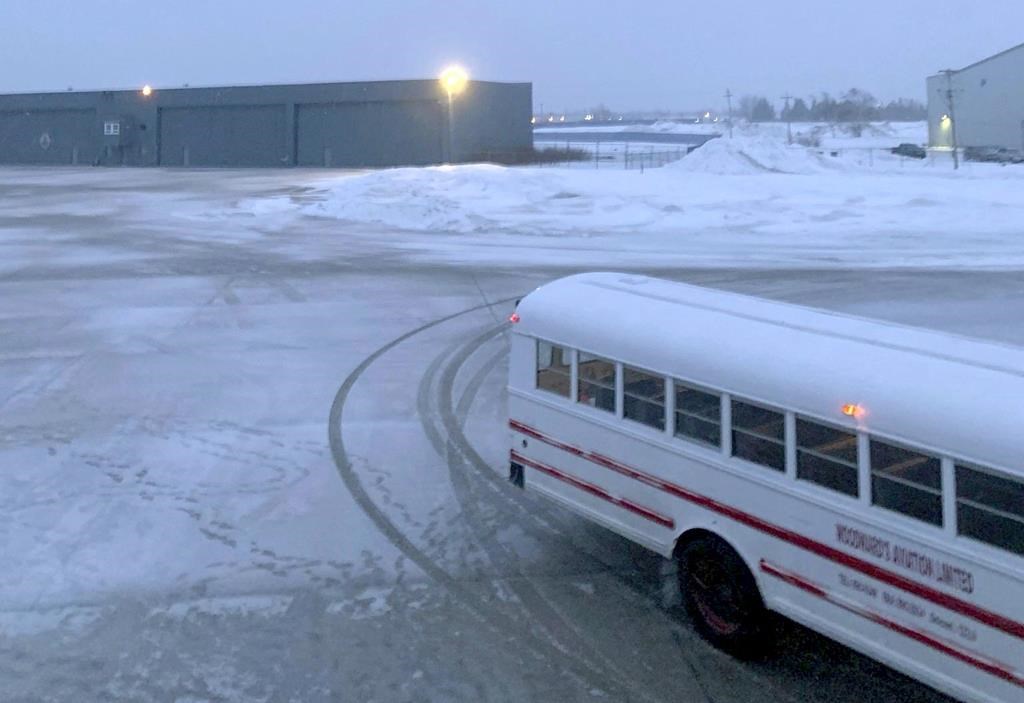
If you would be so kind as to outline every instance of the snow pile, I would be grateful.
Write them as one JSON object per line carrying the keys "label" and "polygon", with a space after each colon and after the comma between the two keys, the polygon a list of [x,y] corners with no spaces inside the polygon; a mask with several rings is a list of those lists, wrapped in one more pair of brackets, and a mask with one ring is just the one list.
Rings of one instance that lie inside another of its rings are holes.
{"label": "snow pile", "polygon": [[[798,143],[810,146],[816,146],[826,149],[875,149],[888,150],[902,143],[924,145],[928,142],[927,122],[915,122],[834,123],[821,123],[793,124],[792,129],[793,139]],[[785,125],[775,125],[775,132],[780,139],[786,138]]]}
{"label": "snow pile", "polygon": [[258,198],[240,202],[240,210],[258,216],[291,210],[307,216],[377,224],[410,231],[481,232],[507,232],[552,235],[568,231],[609,230],[665,225],[665,218],[677,216],[681,208],[666,201],[666,193],[660,189],[651,190],[635,179],[623,178],[623,173],[570,171],[550,168],[509,168],[492,165],[470,165],[423,168],[402,168],[339,177],[320,182],[318,189],[305,197],[281,196],[272,205]]}
{"label": "snow pile", "polygon": [[[1024,169],[968,162],[957,171],[938,153],[921,160],[898,157],[882,149],[787,146],[784,125],[776,125],[713,140],[671,166],[648,170],[551,168],[475,165],[310,175],[302,182],[209,214],[222,238],[236,231],[264,233],[302,228],[301,220],[321,220],[326,232],[335,230],[335,221],[358,223],[360,228],[347,228],[346,245],[352,245],[353,230],[376,244],[382,235],[408,255],[444,260],[511,261],[579,266],[587,263],[672,261],[686,265],[943,266],[1024,266],[1024,246],[1019,223],[1024,220]],[[849,140],[902,138],[908,130],[889,130],[883,125],[857,136],[835,137]],[[326,238],[318,246],[331,251],[332,239]]]}
{"label": "snow pile", "polygon": [[787,126],[783,123],[741,124],[734,129],[734,136],[711,140],[669,168],[683,171],[719,175],[748,175],[764,173],[813,174],[868,170],[876,172],[906,165],[906,160],[891,154],[890,149],[901,143],[924,143],[927,138],[927,123],[874,123],[857,125],[843,124],[805,123],[792,125],[793,144],[788,144]]}
{"label": "snow pile", "polygon": [[668,170],[719,175],[748,175],[765,173],[812,174],[835,168],[834,164],[829,164],[818,150],[796,145],[790,145],[766,135],[713,139],[694,151],[683,159],[667,166]]}
{"label": "snow pile", "polygon": [[[491,165],[473,165],[460,167],[402,168],[379,171],[326,183],[321,198],[305,208],[306,214],[335,218],[388,224],[409,229],[428,230],[469,231],[491,224],[488,220],[529,219],[530,214],[537,211],[536,201],[548,199],[555,210],[573,210],[578,194],[561,192],[553,171],[547,174],[524,170],[518,171]],[[478,212],[492,213],[493,217],[481,216]]]}

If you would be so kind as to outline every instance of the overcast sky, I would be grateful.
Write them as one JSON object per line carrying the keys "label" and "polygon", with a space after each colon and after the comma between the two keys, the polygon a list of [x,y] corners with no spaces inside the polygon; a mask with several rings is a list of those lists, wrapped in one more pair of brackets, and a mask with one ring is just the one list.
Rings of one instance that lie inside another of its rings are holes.
{"label": "overcast sky", "polygon": [[155,87],[431,77],[449,62],[459,62],[479,79],[533,82],[535,106],[551,110],[585,108],[602,102],[615,109],[685,109],[724,104],[723,91],[762,94],[774,99],[788,92],[798,95],[860,87],[885,100],[903,96],[923,99],[925,76],[947,67],[957,68],[1024,41],[1024,3],[1019,0],[817,0],[705,0],[589,1],[527,0],[157,0],[0,0],[0,92],[133,87],[151,82]]}

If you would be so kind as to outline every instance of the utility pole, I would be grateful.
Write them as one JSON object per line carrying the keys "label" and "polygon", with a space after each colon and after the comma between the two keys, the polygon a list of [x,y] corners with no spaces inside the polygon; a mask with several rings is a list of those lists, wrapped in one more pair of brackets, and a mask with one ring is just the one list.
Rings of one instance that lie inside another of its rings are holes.
{"label": "utility pole", "polygon": [[787,130],[787,144],[792,145],[793,141],[792,137],[790,101],[794,97],[786,93],[786,95],[782,96],[785,102],[784,106],[784,110],[786,114]]}
{"label": "utility pole", "polygon": [[732,95],[731,90],[727,89],[725,96],[727,100],[728,110],[728,115],[729,137],[731,140],[733,137],[733,123],[732,110],[731,99]]}
{"label": "utility pole", "polygon": [[954,112],[954,92],[952,86],[952,77],[955,71],[947,69],[941,72],[946,76],[946,82],[947,86],[946,95],[948,107],[948,117],[950,122],[951,140],[952,150],[953,154],[954,170],[957,170],[959,166],[958,149],[956,130],[956,120]]}

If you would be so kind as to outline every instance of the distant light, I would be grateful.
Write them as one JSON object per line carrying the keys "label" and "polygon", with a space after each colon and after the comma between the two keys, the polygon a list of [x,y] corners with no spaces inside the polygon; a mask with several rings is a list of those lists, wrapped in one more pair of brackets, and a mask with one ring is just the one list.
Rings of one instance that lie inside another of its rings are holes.
{"label": "distant light", "polygon": [[439,79],[443,87],[450,97],[459,94],[464,90],[469,79],[468,73],[462,68],[456,65],[452,65],[444,69],[441,73]]}
{"label": "distant light", "polygon": [[563,114],[559,119],[560,122],[565,122],[565,117]]}
{"label": "distant light", "polygon": [[856,418],[860,418],[866,413],[863,407],[857,404],[848,403],[843,405],[841,409],[843,415]]}
{"label": "distant light", "polygon": [[517,312],[513,312],[508,318],[508,321],[513,324],[520,322],[520,316]]}
{"label": "distant light", "polygon": [[594,119],[594,115],[592,114],[586,114],[584,118],[585,121],[591,121]]}
{"label": "distant light", "polygon": [[532,124],[536,124],[536,120],[537,121],[535,116],[532,116],[530,122]]}
{"label": "distant light", "polygon": [[553,115],[549,115],[547,121],[550,122],[554,122],[554,117]]}
{"label": "distant light", "polygon": [[141,93],[144,97],[150,97],[153,92],[153,88],[148,84],[143,86]]}
{"label": "distant light", "polygon": [[706,119],[710,119],[711,115],[710,112],[706,112],[704,115],[704,116]]}

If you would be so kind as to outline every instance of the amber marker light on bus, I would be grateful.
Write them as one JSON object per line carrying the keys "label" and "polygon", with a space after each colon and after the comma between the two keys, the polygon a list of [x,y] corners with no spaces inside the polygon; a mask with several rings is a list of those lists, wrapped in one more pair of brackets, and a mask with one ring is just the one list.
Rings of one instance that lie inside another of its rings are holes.
{"label": "amber marker light on bus", "polygon": [[517,312],[512,312],[508,318],[509,322],[514,324],[519,322],[521,318]]}
{"label": "amber marker light on bus", "polygon": [[844,404],[841,409],[842,413],[847,416],[857,418],[861,418],[865,413],[864,408],[857,404]]}

